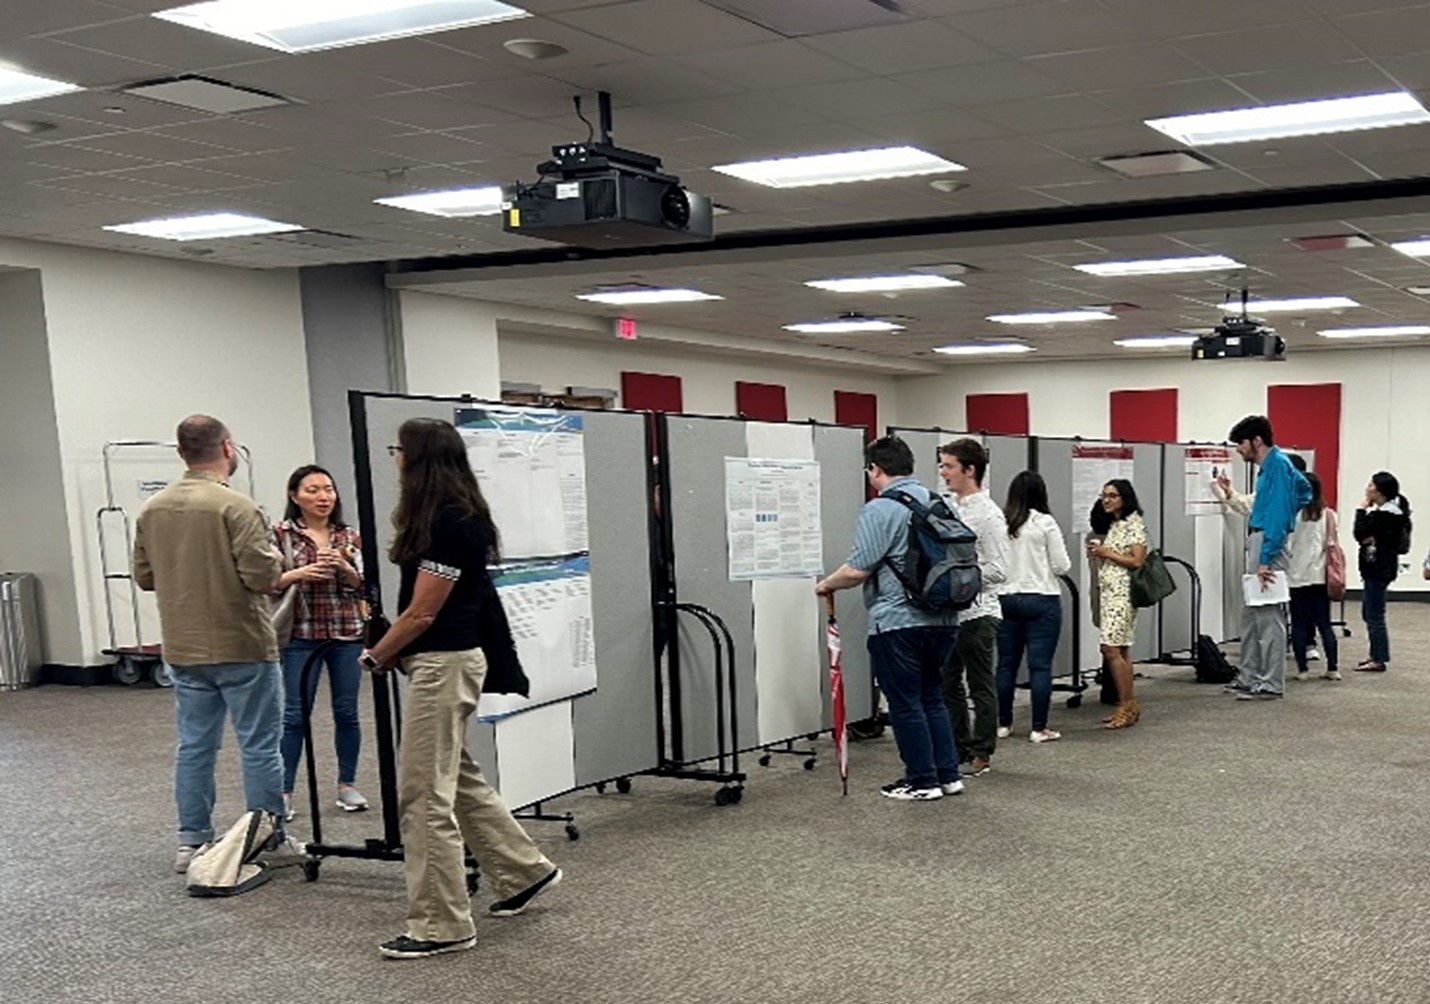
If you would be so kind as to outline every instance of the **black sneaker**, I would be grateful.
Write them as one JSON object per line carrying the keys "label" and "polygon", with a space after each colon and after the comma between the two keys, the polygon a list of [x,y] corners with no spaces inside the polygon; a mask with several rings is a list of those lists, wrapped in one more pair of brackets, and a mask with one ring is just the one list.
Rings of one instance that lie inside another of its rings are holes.
{"label": "black sneaker", "polygon": [[515,916],[523,912],[536,896],[559,883],[563,876],[562,870],[557,868],[545,877],[514,896],[507,899],[495,902],[489,906],[489,915],[497,917],[506,917]]}
{"label": "black sneaker", "polygon": [[476,937],[471,937],[454,941],[422,941],[403,935],[379,945],[379,951],[384,957],[396,959],[414,959],[467,950],[476,946]]}

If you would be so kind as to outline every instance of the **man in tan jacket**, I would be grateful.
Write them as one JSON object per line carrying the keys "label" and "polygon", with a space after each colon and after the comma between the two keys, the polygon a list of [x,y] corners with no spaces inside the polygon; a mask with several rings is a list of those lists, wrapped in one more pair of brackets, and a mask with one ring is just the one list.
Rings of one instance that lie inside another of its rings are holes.
{"label": "man in tan jacket", "polygon": [[140,588],[157,593],[165,662],[174,681],[178,738],[175,761],[175,790],[180,834],[176,871],[184,872],[198,848],[214,839],[212,814],[215,798],[215,763],[227,715],[231,715],[239,746],[247,808],[281,815],[283,807],[281,751],[283,683],[268,599],[281,574],[281,561],[261,512],[253,501],[227,486],[238,465],[238,451],[225,425],[214,417],[193,414],[177,426],[178,451],[188,467],[182,479],[154,495],[137,517],[133,556],[134,576]]}

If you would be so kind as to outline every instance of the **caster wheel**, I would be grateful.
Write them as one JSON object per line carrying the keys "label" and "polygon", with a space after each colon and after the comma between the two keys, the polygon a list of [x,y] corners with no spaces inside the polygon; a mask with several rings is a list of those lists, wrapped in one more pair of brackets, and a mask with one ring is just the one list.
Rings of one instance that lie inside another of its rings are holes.
{"label": "caster wheel", "polygon": [[631,779],[627,777],[617,779],[615,783],[617,791],[622,794],[629,794],[632,789],[632,783]]}
{"label": "caster wheel", "polygon": [[743,793],[743,787],[737,786],[730,789],[731,795],[730,800],[732,804],[737,804],[742,801]]}
{"label": "caster wheel", "polygon": [[811,742],[819,739],[821,734],[816,732],[807,734],[806,739]]}
{"label": "caster wheel", "polygon": [[126,657],[122,657],[112,668],[113,676],[116,682],[122,685],[129,686],[137,685],[145,675],[139,666],[132,660]]}
{"label": "caster wheel", "polygon": [[732,804],[737,800],[734,794],[735,789],[731,788],[721,788],[716,791],[714,798],[716,806],[724,806]]}
{"label": "caster wheel", "polygon": [[1082,694],[1077,694],[1067,699],[1066,706],[1070,709],[1075,709],[1081,706],[1082,702]]}
{"label": "caster wheel", "polygon": [[599,782],[594,786],[596,791],[600,794],[604,794],[606,789],[606,784],[603,782]]}
{"label": "caster wheel", "polygon": [[770,754],[763,754],[758,761],[759,765],[763,767],[769,767],[772,759]]}
{"label": "caster wheel", "polygon": [[580,840],[581,834],[579,828],[575,823],[568,823],[565,827],[565,831],[567,836],[570,841],[574,842]]}
{"label": "caster wheel", "polygon": [[816,764],[816,760],[813,758],[803,761],[803,766],[806,771],[814,771]]}
{"label": "caster wheel", "polygon": [[320,872],[320,862],[315,859],[303,862],[302,868],[305,879],[309,882],[317,882]]}
{"label": "caster wheel", "polygon": [[153,685],[159,688],[167,689],[172,687],[174,682],[165,664],[161,662],[154,662],[150,668],[149,673],[149,678]]}

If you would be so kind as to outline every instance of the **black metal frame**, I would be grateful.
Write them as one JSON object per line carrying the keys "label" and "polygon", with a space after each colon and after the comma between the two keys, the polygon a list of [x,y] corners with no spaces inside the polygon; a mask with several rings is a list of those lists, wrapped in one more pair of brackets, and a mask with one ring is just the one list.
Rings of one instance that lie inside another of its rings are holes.
{"label": "black metal frame", "polygon": [[[1179,656],[1174,653],[1164,651],[1159,654],[1157,662],[1170,665],[1189,666],[1196,665],[1196,652],[1201,634],[1201,609],[1203,597],[1203,589],[1199,573],[1190,562],[1171,555],[1163,554],[1164,562],[1175,564],[1188,572],[1190,586],[1191,646],[1187,656]],[[1158,604],[1160,612],[1165,616],[1165,600]]]}

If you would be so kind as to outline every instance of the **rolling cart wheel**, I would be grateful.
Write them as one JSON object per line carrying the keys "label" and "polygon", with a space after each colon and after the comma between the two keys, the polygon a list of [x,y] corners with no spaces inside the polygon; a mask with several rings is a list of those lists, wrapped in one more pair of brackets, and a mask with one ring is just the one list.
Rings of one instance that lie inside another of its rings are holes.
{"label": "rolling cart wheel", "polygon": [[738,804],[742,801],[743,793],[743,786],[737,785],[730,789],[731,795],[730,801],[734,804]]}
{"label": "rolling cart wheel", "polygon": [[803,766],[806,771],[814,771],[816,764],[816,758],[811,757],[803,762]]}
{"label": "rolling cart wheel", "polygon": [[154,686],[165,689],[171,688],[174,683],[173,679],[168,670],[167,666],[162,662],[156,662],[152,664],[149,673],[149,677]]}
{"label": "rolling cart wheel", "polygon": [[759,765],[763,767],[770,767],[772,756],[767,752],[761,756],[758,761]]}
{"label": "rolling cart wheel", "polygon": [[596,791],[600,794],[605,794],[606,786],[605,782],[599,782],[594,785]]}
{"label": "rolling cart wheel", "polygon": [[144,678],[144,673],[134,661],[126,656],[121,656],[112,668],[113,677],[117,683],[127,686],[134,686]]}
{"label": "rolling cart wheel", "polygon": [[632,789],[632,782],[630,778],[626,777],[622,777],[617,779],[615,783],[617,791],[622,794],[629,794]]}
{"label": "rolling cart wheel", "polygon": [[579,840],[581,836],[580,828],[573,822],[568,822],[565,827],[565,831],[569,841],[575,842]]}
{"label": "rolling cart wheel", "polygon": [[714,799],[716,806],[724,806],[734,804],[739,801],[739,789],[732,787],[722,787],[715,792]]}
{"label": "rolling cart wheel", "polygon": [[306,881],[311,882],[317,882],[320,872],[320,861],[317,859],[310,859],[302,863],[302,870]]}
{"label": "rolling cart wheel", "polygon": [[1081,706],[1082,702],[1082,695],[1080,694],[1075,694],[1067,699],[1066,706],[1070,709],[1075,709]]}

